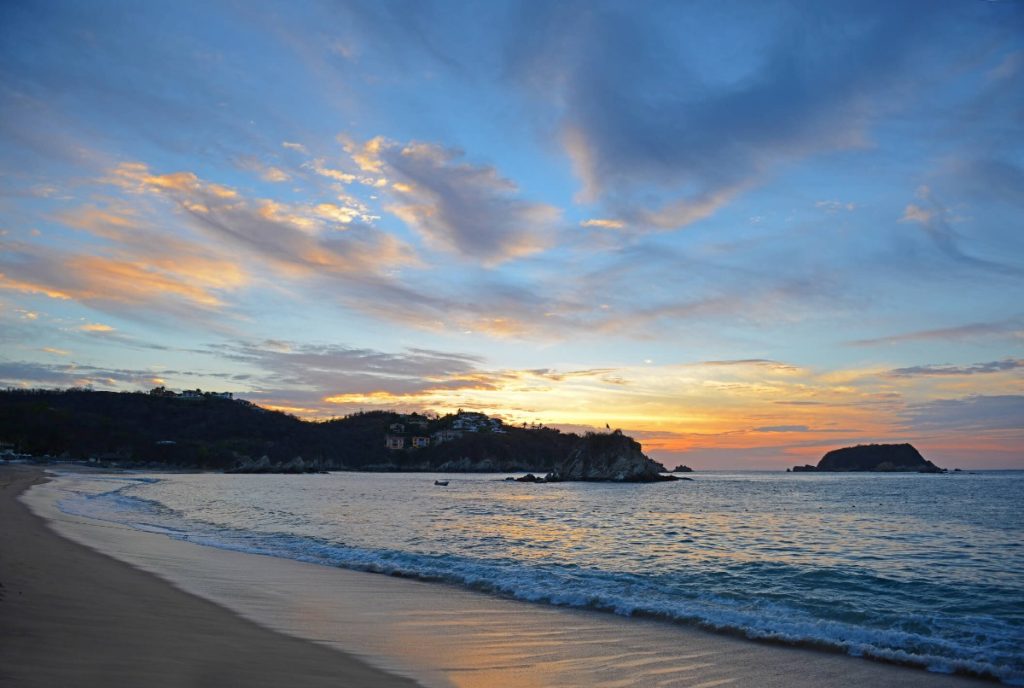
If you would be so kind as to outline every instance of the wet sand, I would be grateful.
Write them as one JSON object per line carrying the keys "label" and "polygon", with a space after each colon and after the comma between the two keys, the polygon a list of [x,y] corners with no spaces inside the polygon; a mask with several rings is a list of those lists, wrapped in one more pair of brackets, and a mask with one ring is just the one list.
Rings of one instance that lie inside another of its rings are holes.
{"label": "wet sand", "polygon": [[[727,686],[769,688],[849,686],[967,687],[997,684],[811,650],[765,644],[661,622],[512,601],[441,584],[421,582],[200,546],[161,535],[63,514],[55,506],[58,482],[35,488],[24,500],[59,533],[163,579],[128,570],[153,584],[189,598],[163,580],[199,598],[209,599],[256,623],[292,637],[265,632],[279,643],[304,645],[297,637],[329,645],[366,660],[388,675],[407,675],[425,686],[471,688],[678,686],[697,688]],[[92,594],[86,586],[73,584],[74,575],[67,571],[52,582],[72,600]],[[158,650],[160,641],[139,639],[132,652],[166,655]],[[84,615],[71,633],[94,634],[95,628]],[[169,601],[158,599],[141,614],[163,614]],[[261,685],[238,673],[227,685]],[[88,551],[58,538],[56,546]],[[0,667],[7,656],[18,656],[0,646]],[[50,650],[38,652],[34,661],[43,663]],[[152,685],[205,685],[200,683],[145,683]],[[370,677],[365,685],[389,685]],[[7,564],[0,564],[0,581],[4,579]],[[334,685],[364,685],[353,680]],[[115,561],[94,554],[110,566]],[[302,685],[289,679],[280,685]],[[211,607],[223,616],[222,606]]]}
{"label": "wet sand", "polygon": [[310,687],[415,686],[413,681],[388,674],[340,651],[268,630],[206,600],[193,596],[133,567],[58,536],[15,498],[27,487],[43,479],[41,470],[9,466],[0,468],[0,604],[0,685],[24,687],[195,686],[306,686]]}

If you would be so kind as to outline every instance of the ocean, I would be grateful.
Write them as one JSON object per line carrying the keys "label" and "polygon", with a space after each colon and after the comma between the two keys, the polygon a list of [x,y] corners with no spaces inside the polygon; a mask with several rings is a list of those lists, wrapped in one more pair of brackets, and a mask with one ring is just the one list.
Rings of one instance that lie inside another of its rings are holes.
{"label": "ocean", "polygon": [[[62,476],[59,506],[65,513],[113,522],[203,545],[462,586],[485,593],[537,603],[591,609],[627,616],[643,616],[766,640],[812,646],[944,672],[961,672],[994,678],[1011,685],[1024,685],[1024,471],[982,471],[947,475],[881,474],[694,473],[692,481],[640,485],[588,483],[524,484],[489,475],[334,473],[327,475],[119,474],[68,473]],[[440,476],[451,480],[447,488],[432,484]]]}

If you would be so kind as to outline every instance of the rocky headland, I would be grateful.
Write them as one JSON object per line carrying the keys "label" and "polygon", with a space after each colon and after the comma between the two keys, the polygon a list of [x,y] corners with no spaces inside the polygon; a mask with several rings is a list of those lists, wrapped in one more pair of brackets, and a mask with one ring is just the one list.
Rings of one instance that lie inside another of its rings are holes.
{"label": "rocky headland", "polygon": [[579,440],[566,457],[556,463],[553,470],[546,477],[546,482],[577,481],[646,482],[677,480],[676,476],[662,475],[667,471],[663,465],[652,460],[643,453],[641,444],[617,430],[611,433],[589,433]]}

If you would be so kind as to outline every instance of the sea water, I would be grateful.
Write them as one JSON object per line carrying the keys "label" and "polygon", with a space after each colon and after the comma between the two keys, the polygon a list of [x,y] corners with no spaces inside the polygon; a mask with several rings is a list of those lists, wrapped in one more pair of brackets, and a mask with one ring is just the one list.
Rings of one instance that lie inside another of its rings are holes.
{"label": "sea water", "polygon": [[506,481],[495,475],[446,475],[448,487],[435,486],[433,474],[334,473],[327,475],[129,474],[125,475],[70,474],[63,477],[60,508],[67,513],[116,522],[205,545],[354,569],[449,583],[526,601],[653,617],[768,640],[819,647],[946,672],[966,672],[1024,686],[1024,472],[988,471],[946,475],[864,474],[696,473],[693,480],[645,485],[585,483],[533,484]]}

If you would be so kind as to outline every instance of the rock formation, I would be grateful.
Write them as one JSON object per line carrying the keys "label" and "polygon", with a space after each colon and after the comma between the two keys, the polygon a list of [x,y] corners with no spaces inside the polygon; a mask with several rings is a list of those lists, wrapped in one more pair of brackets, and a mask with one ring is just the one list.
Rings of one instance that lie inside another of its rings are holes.
{"label": "rock formation", "polygon": [[239,460],[234,467],[227,469],[225,473],[286,473],[295,474],[324,472],[318,462],[308,462],[297,456],[285,463],[274,463],[265,455],[256,460],[247,458]]}
{"label": "rock formation", "polygon": [[901,472],[942,473],[942,469],[926,459],[909,443],[902,444],[881,444],[859,445],[831,451],[825,454],[816,467],[807,465],[794,467],[793,472],[808,471],[835,472]]}
{"label": "rock formation", "polygon": [[588,433],[575,445],[566,458],[556,463],[553,470],[545,479],[551,482],[568,481],[653,482],[663,480],[676,480],[675,476],[664,476],[665,467],[644,455],[638,442],[616,430],[609,434]]}

